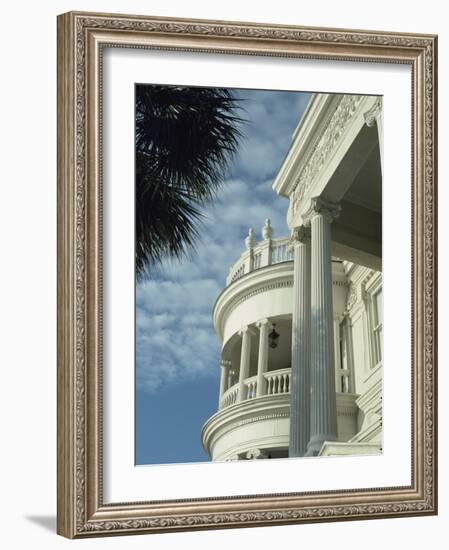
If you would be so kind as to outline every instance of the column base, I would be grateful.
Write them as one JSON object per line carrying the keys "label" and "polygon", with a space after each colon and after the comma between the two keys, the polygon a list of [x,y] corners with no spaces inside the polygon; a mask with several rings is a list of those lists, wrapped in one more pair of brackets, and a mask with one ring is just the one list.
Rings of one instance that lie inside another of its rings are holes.
{"label": "column base", "polygon": [[336,436],[332,434],[319,434],[321,435],[314,436],[309,442],[307,446],[307,450],[304,456],[309,457],[317,456],[319,455],[323,445],[326,442],[336,441]]}

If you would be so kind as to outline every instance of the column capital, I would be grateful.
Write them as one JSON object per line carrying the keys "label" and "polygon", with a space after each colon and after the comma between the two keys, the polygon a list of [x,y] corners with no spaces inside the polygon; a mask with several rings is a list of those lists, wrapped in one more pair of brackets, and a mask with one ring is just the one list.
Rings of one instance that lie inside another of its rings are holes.
{"label": "column capital", "polygon": [[375,102],[373,106],[368,111],[363,114],[365,122],[368,127],[372,127],[376,125],[377,123],[377,118],[381,111],[382,105],[382,98],[378,97]]}
{"label": "column capital", "polygon": [[248,325],[244,326],[238,331],[238,333],[241,337],[242,336],[246,333],[247,333],[252,336],[256,335],[255,334],[255,332],[253,328]]}
{"label": "column capital", "polygon": [[220,367],[224,368],[232,366],[230,365],[233,363],[229,360],[222,359],[220,362]]}
{"label": "column capital", "polygon": [[292,229],[291,236],[288,242],[288,246],[289,250],[293,250],[296,245],[304,243],[310,241],[311,235],[310,227],[302,225]]}
{"label": "column capital", "polygon": [[304,220],[307,225],[310,225],[310,221],[317,215],[323,215],[330,223],[339,216],[341,209],[340,204],[328,201],[319,196],[311,199],[310,200],[309,208],[308,208],[303,217]]}
{"label": "column capital", "polygon": [[263,326],[269,326],[271,323],[272,322],[265,318],[264,319],[260,319],[256,324],[258,328],[261,328]]}

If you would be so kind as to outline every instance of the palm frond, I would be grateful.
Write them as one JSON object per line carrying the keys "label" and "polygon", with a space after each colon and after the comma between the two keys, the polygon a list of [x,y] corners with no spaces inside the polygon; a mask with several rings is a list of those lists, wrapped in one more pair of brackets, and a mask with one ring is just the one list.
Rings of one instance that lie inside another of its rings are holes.
{"label": "palm frond", "polygon": [[193,247],[198,235],[197,225],[202,220],[200,212],[203,205],[215,197],[222,184],[242,137],[240,126],[246,121],[237,114],[241,108],[237,100],[228,89],[220,89],[141,85],[136,87],[136,268],[138,275],[144,274],[146,265],[161,261],[164,256],[179,257]]}

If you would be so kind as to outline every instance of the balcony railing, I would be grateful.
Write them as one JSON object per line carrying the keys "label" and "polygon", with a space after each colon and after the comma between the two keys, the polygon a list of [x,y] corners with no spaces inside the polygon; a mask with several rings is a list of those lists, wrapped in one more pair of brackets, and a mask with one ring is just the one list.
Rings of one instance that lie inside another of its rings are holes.
{"label": "balcony railing", "polygon": [[[290,392],[291,376],[291,368],[286,368],[268,372],[264,374],[265,382],[265,390],[261,396],[285,394]],[[228,389],[223,395],[220,404],[222,409],[239,402],[238,393],[239,384],[237,383]],[[256,398],[257,394],[257,376],[253,376],[246,379],[244,383],[244,395],[242,401]]]}
{"label": "balcony railing", "polygon": [[239,260],[231,267],[226,282],[227,286],[245,275],[260,268],[287,261],[293,260],[293,252],[288,249],[289,237],[274,239],[266,239],[257,244],[255,242],[246,250],[242,254]]}

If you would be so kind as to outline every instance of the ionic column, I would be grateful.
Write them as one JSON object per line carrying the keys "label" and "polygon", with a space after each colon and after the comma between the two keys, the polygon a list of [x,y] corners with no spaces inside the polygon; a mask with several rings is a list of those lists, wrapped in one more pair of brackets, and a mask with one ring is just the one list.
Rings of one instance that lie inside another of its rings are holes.
{"label": "ionic column", "polygon": [[269,322],[266,318],[256,323],[260,330],[259,339],[258,360],[257,383],[256,397],[262,396],[266,394],[266,381],[264,375],[267,371],[268,365],[268,351],[269,349],[268,344]]}
{"label": "ionic column", "polygon": [[311,200],[311,206],[308,217],[311,228],[311,418],[310,439],[307,450],[307,456],[317,456],[324,442],[337,440],[337,421],[335,379],[334,335],[333,318],[332,275],[331,248],[331,230],[330,226],[333,219],[338,216],[340,209],[338,205],[326,202],[319,197]]}
{"label": "ionic column", "polygon": [[290,432],[289,457],[305,456],[310,433],[310,283],[310,233],[308,229],[301,227],[294,230],[291,241],[294,251],[293,303],[292,324],[292,347],[290,417]]}
{"label": "ionic column", "polygon": [[247,326],[242,328],[239,333],[242,337],[241,356],[240,364],[239,381],[239,385],[238,396],[237,401],[242,401],[246,399],[245,390],[245,380],[249,377],[250,362],[251,342],[252,330]]}
{"label": "ionic column", "polygon": [[219,393],[219,403],[218,408],[221,408],[221,402],[223,395],[227,390],[229,386],[228,387],[229,377],[229,373],[231,362],[226,360],[221,360],[220,366],[221,368],[220,386]]}

